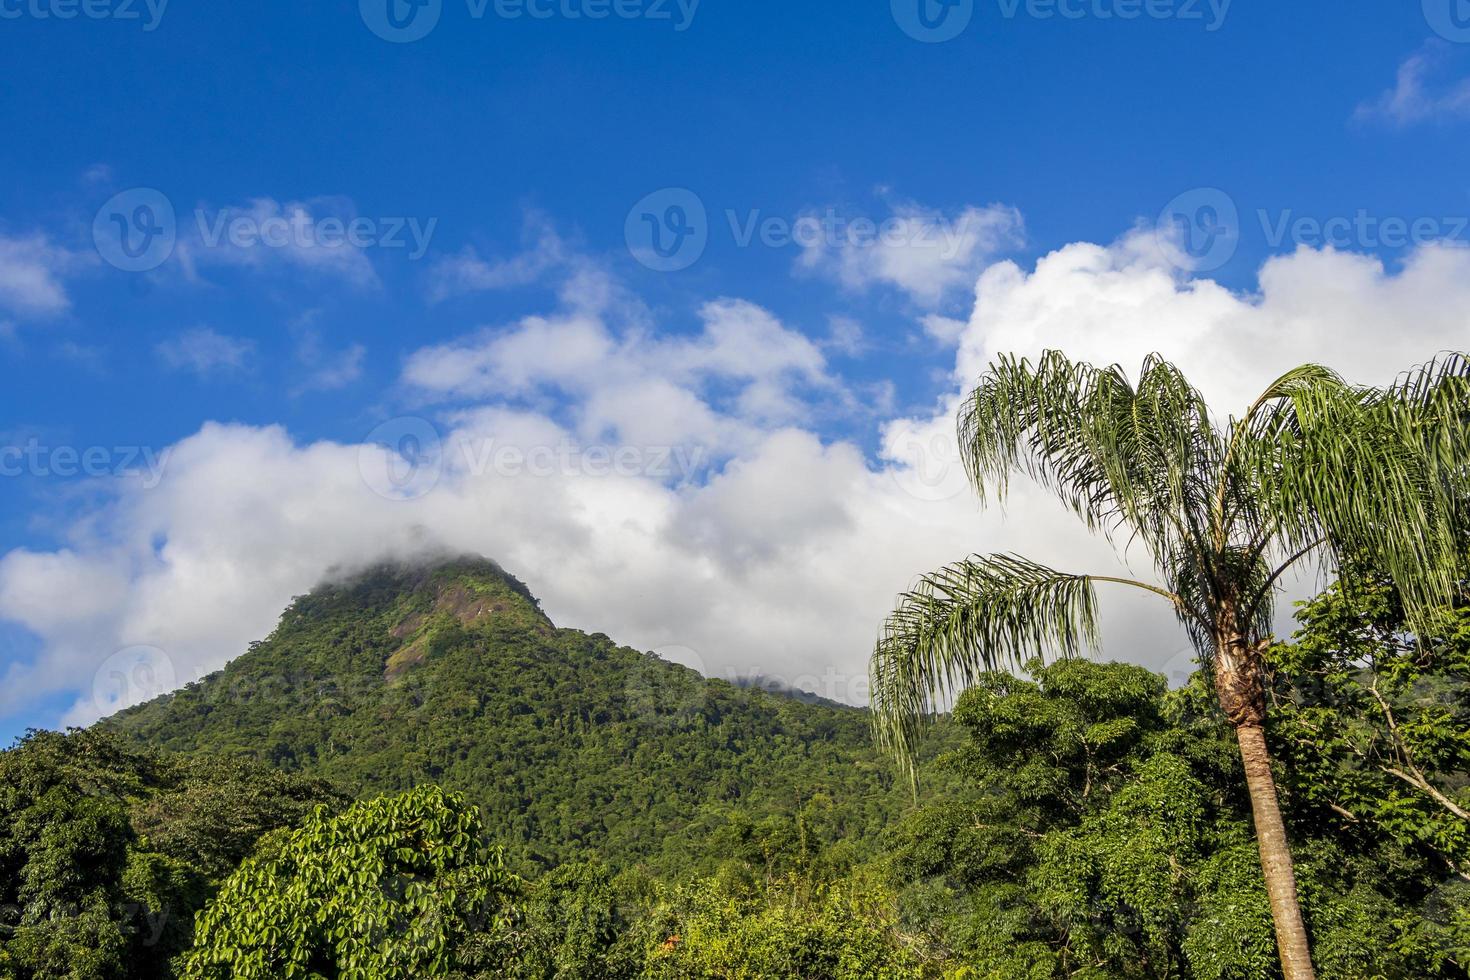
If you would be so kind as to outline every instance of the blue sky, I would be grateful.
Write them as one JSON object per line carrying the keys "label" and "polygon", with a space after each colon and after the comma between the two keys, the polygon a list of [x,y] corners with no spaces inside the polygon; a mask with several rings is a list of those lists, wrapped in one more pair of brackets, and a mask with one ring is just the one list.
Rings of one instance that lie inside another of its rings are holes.
{"label": "blue sky", "polygon": [[[1470,201],[1470,6],[1459,0],[1410,4],[979,0],[923,10],[950,41],[919,41],[918,0],[828,4],[652,0],[394,4],[400,22],[433,27],[419,41],[389,42],[386,0],[260,6],[101,0],[1,0],[0,363],[7,379],[0,400],[0,561],[0,667],[8,678],[0,734],[96,717],[95,702],[118,658],[181,683],[219,665],[331,566],[358,563],[421,534],[499,556],[538,588],[560,619],[648,647],[670,646],[712,673],[800,664],[802,675],[856,677],[884,596],[933,561],[988,543],[989,525],[955,526],[973,506],[907,515],[852,487],[895,466],[895,420],[943,421],[945,400],[1004,336],[1051,342],[1037,311],[1065,296],[1082,324],[1101,304],[1067,289],[1167,282],[1171,298],[1133,335],[1114,318],[1073,338],[1126,361],[1140,343],[1217,366],[1220,323],[1253,318],[1298,334],[1285,350],[1332,361],[1336,329],[1351,365],[1426,356],[1470,332],[1454,312]],[[507,444],[549,425],[581,446],[697,447],[700,465],[541,494],[547,527],[526,516],[539,494],[504,500],[458,473],[397,509],[331,525],[355,506],[310,447],[356,447],[401,418],[428,419],[431,439],[471,430]],[[853,624],[838,644],[793,606],[782,576],[890,553],[869,531],[881,512],[899,540],[926,542],[849,591],[825,584],[806,606]],[[670,188],[685,189],[702,212],[703,251],[665,272],[628,230],[672,225]],[[721,595],[792,640],[786,648],[668,613]],[[150,226],[166,206],[175,216],[156,268],[130,272],[106,235]],[[1112,273],[1043,279],[1038,261],[1084,242],[1106,250]],[[1205,243],[1224,203],[1227,249],[1170,252],[1171,210]],[[281,245],[209,241],[236,220],[246,237],[294,214],[300,236]],[[806,228],[831,218],[810,245],[740,241],[743,227]],[[1345,299],[1322,296],[1363,279],[1342,310],[1382,314],[1355,326],[1312,321]],[[634,420],[707,416],[705,427],[634,434]],[[1173,640],[1145,640],[1119,628],[1146,663],[1168,663]],[[355,219],[363,248],[321,243]],[[1230,352],[1247,359],[1259,337],[1238,324]],[[896,234],[894,248],[869,247],[861,222]],[[838,521],[792,487],[825,487]],[[1150,276],[1128,259],[1151,241]]]}

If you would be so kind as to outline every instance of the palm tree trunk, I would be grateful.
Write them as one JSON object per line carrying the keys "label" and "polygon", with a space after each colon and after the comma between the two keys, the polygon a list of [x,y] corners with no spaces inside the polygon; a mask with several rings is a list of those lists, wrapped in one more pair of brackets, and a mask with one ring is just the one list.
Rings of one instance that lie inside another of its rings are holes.
{"label": "palm tree trunk", "polygon": [[1259,723],[1235,726],[1252,807],[1261,864],[1267,887],[1284,980],[1315,980],[1309,945],[1298,896],[1293,865],[1279,804],[1263,728]]}
{"label": "palm tree trunk", "polygon": [[1220,706],[1236,733],[1252,808],[1261,865],[1267,888],[1284,980],[1316,980],[1296,885],[1295,873],[1270,762],[1264,727],[1266,718],[1265,673],[1261,657],[1269,639],[1252,642],[1242,630],[1233,627],[1237,621],[1235,603],[1228,603],[1221,609],[1221,628],[1217,635],[1215,684]]}

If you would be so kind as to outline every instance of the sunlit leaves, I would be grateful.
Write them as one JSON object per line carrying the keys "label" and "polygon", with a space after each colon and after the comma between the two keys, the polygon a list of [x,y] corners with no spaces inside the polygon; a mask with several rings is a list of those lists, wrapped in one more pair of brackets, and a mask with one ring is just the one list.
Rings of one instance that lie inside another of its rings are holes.
{"label": "sunlit leaves", "polygon": [[196,946],[185,958],[182,976],[189,979],[273,980],[324,974],[344,980],[404,980],[445,975],[460,967],[461,944],[473,934],[501,935],[508,929],[508,899],[520,890],[519,880],[502,868],[498,855],[483,842],[478,814],[457,796],[428,786],[406,794],[357,804],[337,818],[321,810],[292,835],[276,857],[248,860],[225,884],[216,899],[198,916]]}

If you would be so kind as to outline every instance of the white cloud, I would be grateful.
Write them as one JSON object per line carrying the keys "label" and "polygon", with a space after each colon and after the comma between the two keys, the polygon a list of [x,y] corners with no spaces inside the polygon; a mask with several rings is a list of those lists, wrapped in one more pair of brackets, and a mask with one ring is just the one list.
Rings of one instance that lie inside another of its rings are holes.
{"label": "white cloud", "polygon": [[823,346],[842,356],[852,358],[860,357],[868,351],[870,347],[863,325],[853,317],[835,315],[828,318],[828,336]]}
{"label": "white cloud", "polygon": [[430,274],[429,299],[435,302],[463,293],[530,285],[540,280],[549,272],[566,264],[572,257],[566,244],[553,226],[540,215],[530,214],[527,219],[525,229],[526,249],[511,258],[487,261],[470,245],[454,255],[441,257],[435,262]]}
{"label": "white cloud", "polygon": [[963,320],[957,319],[936,314],[928,314],[920,320],[926,334],[941,344],[950,345],[957,343],[967,328],[967,323]]}
{"label": "white cloud", "polygon": [[63,312],[71,306],[63,281],[66,276],[84,263],[84,259],[77,253],[53,244],[46,236],[39,234],[17,237],[0,234],[0,306],[20,315],[45,316]]}
{"label": "white cloud", "polygon": [[269,197],[257,197],[244,204],[221,207],[201,207],[179,217],[180,226],[176,254],[186,276],[197,281],[206,267],[243,268],[261,271],[295,270],[342,280],[361,288],[376,287],[380,283],[365,249],[391,236],[402,241],[392,246],[416,251],[427,246],[426,234],[432,235],[432,224],[383,222],[360,219],[351,202],[336,198],[282,202]]}
{"label": "white cloud", "polygon": [[1379,259],[1361,254],[1304,248],[1269,260],[1259,270],[1259,296],[1235,293],[1206,278],[1180,281],[1172,266],[1129,236],[1112,247],[1075,243],[1041,259],[1029,274],[1010,261],[993,265],[978,280],[976,311],[961,342],[957,367],[961,380],[972,381],[997,352],[1035,354],[1046,348],[1060,348],[1075,357],[1134,368],[1155,349],[1178,363],[1221,411],[1241,413],[1264,385],[1292,366],[1310,360],[1325,360],[1351,379],[1367,383],[1390,381],[1392,374],[1443,350],[1464,347],[1470,287],[1470,249],[1441,245],[1426,246],[1409,255],[1400,270],[1390,273]]}
{"label": "white cloud", "polygon": [[367,352],[363,345],[354,343],[339,351],[325,349],[320,334],[310,328],[301,332],[297,345],[297,359],[309,372],[306,378],[295,387],[294,392],[298,394],[310,391],[333,391],[346,387],[360,379]]}
{"label": "white cloud", "polygon": [[897,206],[882,220],[834,219],[834,215],[807,214],[797,226],[803,250],[797,261],[797,269],[832,278],[848,288],[860,292],[882,284],[904,292],[912,302],[928,309],[937,308],[953,291],[969,287],[984,264],[998,253],[1021,244],[1024,224],[1018,210],[997,205],[966,208],[952,218],[935,209],[906,204]]}
{"label": "white cloud", "polygon": [[579,434],[590,439],[608,437],[645,446],[693,441],[722,453],[750,445],[757,426],[795,421],[809,413],[803,395],[808,389],[833,387],[822,352],[812,341],[780,324],[770,313],[746,301],[723,299],[707,303],[698,311],[704,328],[694,336],[651,334],[640,323],[598,310],[596,301],[570,301],[573,308],[550,317],[528,317],[511,327],[420,350],[408,358],[403,377],[408,384],[434,398],[570,399]]}
{"label": "white cloud", "polygon": [[201,377],[220,372],[244,370],[255,349],[252,341],[222,334],[208,327],[199,327],[185,331],[174,337],[157,345],[155,351],[164,364],[175,370],[187,370]]}
{"label": "white cloud", "polygon": [[1430,43],[1404,61],[1397,72],[1395,85],[1372,101],[1361,104],[1355,112],[1359,120],[1382,120],[1401,126],[1427,121],[1470,118],[1470,78],[1446,79],[1445,74],[1450,58],[1448,45]]}
{"label": "white cloud", "polygon": [[[830,696],[862,701],[870,645],[895,596],[920,573],[971,552],[1016,551],[1065,567],[1104,572],[1120,566],[1054,502],[1021,486],[1006,511],[978,511],[954,456],[952,412],[957,398],[995,353],[1060,347],[1077,357],[1135,367],[1154,349],[1179,362],[1222,412],[1238,411],[1278,372],[1303,360],[1324,358],[1356,381],[1375,383],[1445,347],[1463,346],[1470,299],[1470,249],[1424,248],[1393,272],[1363,255],[1304,249],[1265,264],[1256,294],[1237,294],[1207,279],[1182,280],[1156,252],[1127,237],[1114,245],[1070,244],[1025,269],[1012,261],[991,265],[979,279],[975,308],[959,337],[953,377],[931,411],[882,424],[878,459],[867,459],[854,443],[818,439],[808,418],[835,387],[815,347],[757,307],[729,299],[707,305],[695,334],[649,329],[588,313],[600,304],[567,296],[567,310],[414,355],[404,381],[457,403],[442,416],[442,469],[431,492],[407,501],[377,495],[363,478],[395,461],[385,448],[296,442],[281,428],[209,425],[174,447],[163,482],[151,490],[126,485],[109,508],[80,518],[66,546],[48,554],[19,550],[0,559],[0,614],[38,635],[44,650],[36,665],[12,668],[0,690],[0,714],[47,692],[81,687],[112,651],[144,643],[166,651],[180,683],[218,666],[269,630],[288,598],[309,589],[326,571],[440,543],[487,554],[526,579],[558,623],[606,632],[637,647],[688,646],[715,675],[763,673]],[[1164,606],[1124,592],[1104,595],[1106,655],[1182,670],[1186,643]],[[723,451],[699,479],[639,448],[707,444]],[[68,719],[84,722],[101,710],[84,695]],[[612,468],[608,449],[633,448],[632,468]]]}

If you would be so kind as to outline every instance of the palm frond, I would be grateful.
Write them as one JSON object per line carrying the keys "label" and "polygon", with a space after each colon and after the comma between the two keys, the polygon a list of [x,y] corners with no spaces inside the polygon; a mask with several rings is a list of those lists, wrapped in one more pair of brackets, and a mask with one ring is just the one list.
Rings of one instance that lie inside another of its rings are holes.
{"label": "palm frond", "polygon": [[981,672],[1019,663],[1041,652],[1072,655],[1097,643],[1096,602],[1092,578],[1063,572],[1011,555],[976,556],[923,577],[914,589],[903,595],[884,626],[870,666],[874,733],[880,745],[895,755],[911,777],[919,728],[930,714],[936,701],[970,684]]}
{"label": "palm frond", "polygon": [[1111,535],[1125,526],[1147,547],[1157,564],[1187,544],[1201,545],[1207,530],[1202,520],[1215,485],[1213,477],[1223,449],[1202,396],[1173,365],[1154,355],[1145,361],[1136,389],[1118,365],[1102,369],[1069,360],[1059,352],[1047,351],[1037,363],[1006,356],[995,361],[961,408],[958,433],[967,471],[982,500],[1006,496],[1011,471],[1022,471],[1057,496],[1093,529]]}
{"label": "palm frond", "polygon": [[1327,369],[1309,365],[1290,373],[1268,388],[1241,437],[1239,484],[1253,493],[1262,533],[1275,535],[1288,550],[1320,548],[1339,558],[1347,553],[1363,557],[1387,573],[1404,597],[1411,624],[1423,626],[1433,606],[1449,601],[1464,573],[1470,431],[1470,359],[1450,353],[1408,373],[1387,389],[1352,387]]}

